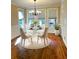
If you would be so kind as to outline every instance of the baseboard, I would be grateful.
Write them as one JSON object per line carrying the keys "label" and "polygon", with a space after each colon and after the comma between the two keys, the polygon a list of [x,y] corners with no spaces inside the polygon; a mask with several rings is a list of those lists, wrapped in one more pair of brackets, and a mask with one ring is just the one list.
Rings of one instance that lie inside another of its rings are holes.
{"label": "baseboard", "polygon": [[63,41],[66,47],[67,47],[67,44],[65,40],[63,38]]}
{"label": "baseboard", "polygon": [[67,47],[67,43],[66,42],[62,36],[63,35],[59,35],[62,39],[66,47]]}

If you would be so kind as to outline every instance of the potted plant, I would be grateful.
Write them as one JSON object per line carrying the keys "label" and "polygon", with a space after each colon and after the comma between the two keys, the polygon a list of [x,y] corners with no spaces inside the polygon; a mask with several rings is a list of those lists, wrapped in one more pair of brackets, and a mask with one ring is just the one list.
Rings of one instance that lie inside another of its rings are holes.
{"label": "potted plant", "polygon": [[61,33],[59,31],[60,27],[61,26],[57,25],[55,27],[55,35],[59,35]]}
{"label": "potted plant", "polygon": [[33,23],[35,26],[39,23],[38,22],[37,20],[34,20]]}

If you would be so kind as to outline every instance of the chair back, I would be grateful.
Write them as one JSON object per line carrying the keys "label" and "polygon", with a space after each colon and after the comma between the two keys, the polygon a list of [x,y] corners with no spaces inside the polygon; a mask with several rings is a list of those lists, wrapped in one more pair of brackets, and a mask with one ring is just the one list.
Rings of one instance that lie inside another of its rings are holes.
{"label": "chair back", "polygon": [[43,36],[45,37],[47,34],[48,28],[46,26],[45,29]]}
{"label": "chair back", "polygon": [[26,39],[27,36],[25,34],[22,28],[20,28],[20,31],[22,39]]}

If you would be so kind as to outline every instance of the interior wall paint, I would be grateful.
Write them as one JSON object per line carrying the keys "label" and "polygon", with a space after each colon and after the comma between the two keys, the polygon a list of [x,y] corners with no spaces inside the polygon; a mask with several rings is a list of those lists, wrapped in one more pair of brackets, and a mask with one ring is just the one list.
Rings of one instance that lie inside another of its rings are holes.
{"label": "interior wall paint", "polygon": [[66,46],[67,46],[67,0],[62,0],[60,10],[60,19],[61,31],[61,35]]}
{"label": "interior wall paint", "polygon": [[17,6],[16,6],[12,4],[11,5],[11,25],[13,25],[17,24],[18,18],[18,10]]}
{"label": "interior wall paint", "polygon": [[11,39],[12,39],[20,35],[18,25],[12,25],[11,28]]}
{"label": "interior wall paint", "polygon": [[17,6],[16,6],[12,4],[11,5],[11,39],[19,35],[20,35],[18,25],[18,10]]}

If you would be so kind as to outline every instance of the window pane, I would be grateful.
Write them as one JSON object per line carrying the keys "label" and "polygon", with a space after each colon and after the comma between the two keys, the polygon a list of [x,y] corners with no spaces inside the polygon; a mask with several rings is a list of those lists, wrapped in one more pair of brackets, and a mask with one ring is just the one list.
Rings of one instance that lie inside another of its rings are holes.
{"label": "window pane", "polygon": [[24,15],[22,11],[18,11],[18,19],[19,17],[18,23],[19,27],[22,27],[23,29],[24,25]]}

